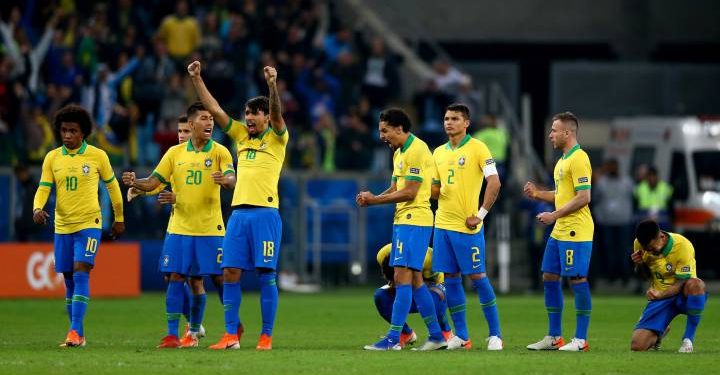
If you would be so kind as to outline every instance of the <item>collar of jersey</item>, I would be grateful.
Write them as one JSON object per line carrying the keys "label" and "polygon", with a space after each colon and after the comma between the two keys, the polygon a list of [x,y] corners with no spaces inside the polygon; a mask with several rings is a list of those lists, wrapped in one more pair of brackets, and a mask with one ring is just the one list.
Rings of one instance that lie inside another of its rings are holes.
{"label": "collar of jersey", "polygon": [[581,145],[577,144],[575,146],[570,149],[567,153],[568,154],[563,155],[562,158],[564,160],[568,158],[576,151],[580,149],[580,146]]}
{"label": "collar of jersey", "polygon": [[83,140],[81,146],[77,151],[76,153],[72,154],[70,154],[68,149],[63,145],[62,148],[62,155],[69,155],[72,157],[78,154],[83,154],[85,151],[87,147],[87,144],[85,140]]}
{"label": "collar of jersey", "polygon": [[667,232],[665,232],[663,231],[668,238],[668,240],[665,246],[662,251],[663,256],[667,256],[670,252],[671,251],[673,246],[673,241],[674,243],[672,236]]}
{"label": "collar of jersey", "polygon": [[261,140],[264,136],[266,134],[272,129],[270,124],[268,126],[265,131],[262,132],[262,133],[255,137],[251,136],[248,137],[251,139],[256,138]]}
{"label": "collar of jersey", "polygon": [[411,133],[410,133],[406,141],[401,149],[401,153],[404,153],[410,146],[415,138],[415,136]]}
{"label": "collar of jersey", "polygon": [[[206,145],[201,149],[201,151],[206,152],[210,151],[211,147],[212,147],[213,141],[211,138]],[[195,151],[197,152],[192,144],[191,140],[188,140],[187,143],[187,151]]]}
{"label": "collar of jersey", "polygon": [[449,150],[456,150],[458,149],[468,142],[472,137],[468,134],[467,133],[465,137],[464,137],[456,148],[453,148],[450,142],[447,142],[446,147]]}

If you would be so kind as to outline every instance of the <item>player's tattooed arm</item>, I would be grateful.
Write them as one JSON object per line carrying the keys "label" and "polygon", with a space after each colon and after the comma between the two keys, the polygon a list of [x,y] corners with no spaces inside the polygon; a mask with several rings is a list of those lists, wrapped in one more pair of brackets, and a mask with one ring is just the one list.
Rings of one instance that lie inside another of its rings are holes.
{"label": "player's tattooed arm", "polygon": [[283,132],[286,127],[282,114],[281,102],[277,86],[277,71],[274,67],[266,66],[264,69],[264,75],[268,85],[269,91],[269,100],[270,120],[273,127],[276,132]]}

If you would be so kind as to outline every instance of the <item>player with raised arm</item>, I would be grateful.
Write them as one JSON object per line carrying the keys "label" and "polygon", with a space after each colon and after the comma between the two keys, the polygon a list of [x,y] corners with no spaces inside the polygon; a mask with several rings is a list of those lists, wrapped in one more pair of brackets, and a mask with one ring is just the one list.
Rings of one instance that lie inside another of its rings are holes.
{"label": "player with raised arm", "polygon": [[[447,304],[445,298],[444,275],[441,273],[432,271],[432,264],[433,250],[428,248],[424,259],[422,273],[423,279],[429,289],[430,289],[436,313],[436,317],[441,327],[442,333],[445,339],[448,340],[452,337],[452,331],[448,321],[447,310]],[[392,311],[395,295],[394,268],[389,265],[392,246],[391,242],[382,247],[376,255],[376,259],[387,284],[377,289],[374,294],[374,302],[380,316],[390,324],[392,316]],[[414,344],[417,339],[416,333],[405,323],[402,329],[399,342],[402,347]],[[418,313],[417,306],[413,303],[409,313]]]}
{"label": "player with raised arm", "polygon": [[[166,309],[168,325],[168,332],[157,348],[197,347],[206,301],[206,297],[202,276],[221,275],[222,242],[225,231],[221,209],[220,188],[233,189],[236,181],[231,154],[223,145],[214,142],[211,138],[214,125],[212,115],[198,102],[190,106],[187,111],[188,123],[193,133],[189,141],[169,148],[150,177],[137,179],[134,172],[124,172],[123,181],[126,185],[146,192],[155,190],[162,184],[173,186],[176,201],[168,227],[160,265],[161,272],[170,275],[166,297]],[[183,285],[189,276],[193,297],[190,304],[190,331],[181,341],[178,337],[178,328],[183,306]]]}
{"label": "player with raised arm", "polygon": [[103,150],[87,144],[86,139],[92,131],[92,121],[88,112],[80,106],[68,105],[57,111],[53,123],[64,145],[51,151],[44,158],[39,186],[34,198],[33,219],[37,224],[46,224],[49,216],[44,207],[54,186],[56,194],[54,255],[55,259],[55,272],[63,274],[66,288],[66,300],[67,312],[71,322],[70,329],[62,346],[69,347],[85,346],[84,318],[90,298],[89,285],[89,275],[99,248],[102,222],[98,193],[99,181],[103,181],[108,189],[114,214],[114,222],[111,229],[111,236],[116,237],[124,232],[123,204],[120,189],[107,155]]}
{"label": "player with raised arm", "polygon": [[634,251],[631,258],[637,269],[645,272],[639,272],[649,277],[651,285],[646,294],[648,302],[632,335],[631,351],[645,351],[651,349],[659,349],[661,338],[668,332],[670,322],[679,314],[687,315],[686,327],[679,351],[681,353],[693,353],[693,343],[696,330],[701,318],[707,298],[705,283],[697,277],[696,268],[695,253],[692,243],[686,238],[679,234],[661,231],[658,223],[652,220],[646,220],[639,223],[636,228],[636,238],[634,242]]}
{"label": "player with raised arm", "polygon": [[[555,191],[541,191],[530,181],[524,187],[524,193],[529,199],[541,200],[555,205],[555,211],[538,213],[537,218],[542,224],[548,225],[555,224],[545,249],[542,265],[546,309],[548,314],[549,326],[548,334],[541,341],[526,346],[531,350],[588,351],[587,334],[592,306],[590,290],[587,278],[591,255],[594,226],[589,207],[591,196],[591,178],[592,172],[588,154],[578,145],[577,136],[579,125],[578,118],[570,112],[564,112],[553,116],[549,138],[554,148],[562,151],[562,156],[555,165],[554,174]],[[563,276],[568,277],[575,297],[576,317],[577,324],[574,338],[566,345],[561,334],[563,299],[561,280]]]}
{"label": "player with raised arm", "polygon": [[231,119],[209,92],[202,79],[200,62],[195,61],[188,66],[188,73],[200,99],[229,137],[234,141],[237,148],[237,160],[238,182],[232,200],[233,211],[228,223],[228,229],[223,243],[224,253],[222,264],[224,284],[224,304],[226,332],[217,344],[210,346],[210,350],[238,349],[240,337],[238,328],[241,294],[240,281],[243,271],[257,270],[261,285],[261,297],[262,329],[256,350],[271,350],[273,329],[278,302],[277,275],[276,271],[280,250],[282,227],[279,211],[278,183],[286,152],[289,136],[282,114],[280,98],[277,87],[277,70],[268,66],[263,69],[269,92],[269,97],[254,97],[245,104],[245,122]]}
{"label": "player with raised arm", "polygon": [[418,350],[429,350],[444,349],[447,345],[436,316],[432,296],[422,277],[423,263],[432,232],[433,216],[430,206],[430,188],[433,169],[432,155],[426,143],[410,133],[411,123],[409,117],[403,110],[396,108],[385,109],[380,115],[379,128],[380,139],[394,150],[392,179],[390,187],[378,196],[368,191],[361,191],[356,198],[357,205],[361,207],[382,204],[396,204],[393,226],[392,247],[389,264],[394,268],[395,295],[390,322],[390,328],[386,336],[374,344],[364,346],[365,350],[401,350],[400,337],[413,301],[428,327],[430,335],[426,343],[421,346]]}
{"label": "player with raised arm", "polygon": [[[438,200],[433,241],[434,256],[433,271],[444,273],[448,305],[456,331],[454,336],[448,341],[448,350],[471,349],[472,345],[469,335],[466,320],[466,299],[461,277],[468,274],[477,293],[489,328],[487,343],[488,350],[502,350],[503,345],[494,290],[486,274],[484,228],[483,221],[497,198],[501,184],[493,158],[485,144],[467,134],[470,118],[469,108],[462,104],[453,104],[447,107],[444,117],[444,128],[449,139],[447,143],[436,148],[433,153],[435,168],[432,189],[432,197]],[[483,204],[479,207],[479,200],[483,179],[487,183]]]}

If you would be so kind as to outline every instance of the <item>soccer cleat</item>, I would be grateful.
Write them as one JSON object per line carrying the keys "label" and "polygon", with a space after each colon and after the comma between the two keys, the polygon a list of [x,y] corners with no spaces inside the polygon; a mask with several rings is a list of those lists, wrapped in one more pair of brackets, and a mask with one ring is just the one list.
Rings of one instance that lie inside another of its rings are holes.
{"label": "soccer cleat", "polygon": [[454,336],[447,341],[447,349],[450,350],[455,350],[462,349],[469,350],[473,347],[472,346],[471,340],[464,340],[458,336]]}
{"label": "soccer cleat", "polygon": [[[197,337],[200,338],[206,337],[206,331],[203,325],[201,324],[199,329],[197,333]],[[190,323],[187,323],[186,326],[185,331],[183,335],[183,337],[187,336],[190,332]]]}
{"label": "soccer cleat", "polygon": [[449,344],[445,341],[439,341],[427,340],[423,345],[418,348],[414,348],[411,350],[423,351],[442,350],[447,348]]}
{"label": "soccer cleat", "polygon": [[527,349],[532,350],[558,350],[561,346],[565,345],[564,339],[560,336],[545,336],[543,339],[536,343],[530,344],[526,346]]}
{"label": "soccer cleat", "polygon": [[499,351],[503,349],[503,342],[501,338],[497,336],[491,336],[486,339],[487,343],[487,350],[492,351]]}
{"label": "soccer cleat", "polygon": [[272,349],[272,337],[269,335],[265,334],[261,334],[259,338],[258,343],[256,347],[257,350],[263,350],[267,351]]}
{"label": "soccer cleat", "polygon": [[586,340],[583,339],[573,338],[570,343],[561,346],[558,350],[562,351],[579,352],[586,352],[589,350],[589,346]]}
{"label": "soccer cleat", "polygon": [[198,347],[199,341],[198,337],[199,335],[195,333],[191,332],[188,332],[180,341],[180,348],[191,348]]}
{"label": "soccer cleat", "polygon": [[656,341],[650,348],[652,350],[659,351],[661,347],[661,344],[662,340],[666,337],[670,330],[670,326],[667,326],[662,335],[659,336]]}
{"label": "soccer cleat", "polygon": [[177,336],[173,335],[167,335],[162,339],[160,344],[155,347],[158,348],[178,348],[180,345],[180,341]]}
{"label": "soccer cleat", "polygon": [[445,340],[448,341],[454,336],[451,330],[447,330],[449,331],[442,331],[442,334]]}
{"label": "soccer cleat", "polygon": [[378,351],[403,350],[399,343],[394,340],[390,339],[384,336],[381,340],[371,345],[365,345],[364,348],[365,350]]}
{"label": "soccer cleat", "polygon": [[399,342],[400,346],[404,348],[407,345],[413,345],[417,340],[416,332],[412,331],[408,334],[404,333],[401,333]]}
{"label": "soccer cleat", "polygon": [[233,335],[234,334],[225,333],[222,337],[219,342],[213,345],[209,346],[209,349],[214,350],[236,349],[240,349],[239,339],[237,334]]}
{"label": "soccer cleat", "polygon": [[693,344],[691,340],[685,337],[682,341],[680,348],[678,350],[679,353],[692,353],[693,351]]}
{"label": "soccer cleat", "polygon": [[84,347],[86,344],[85,338],[80,336],[76,330],[70,330],[67,335],[65,341],[59,347]]}

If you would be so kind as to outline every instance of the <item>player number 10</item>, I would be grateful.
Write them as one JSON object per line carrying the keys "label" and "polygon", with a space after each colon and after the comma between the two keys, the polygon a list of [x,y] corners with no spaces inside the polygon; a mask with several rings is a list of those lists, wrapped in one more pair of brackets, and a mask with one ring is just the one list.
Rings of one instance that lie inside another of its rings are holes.
{"label": "player number 10", "polygon": [[272,241],[263,241],[263,256],[266,257],[273,257],[274,255],[274,242]]}
{"label": "player number 10", "polygon": [[66,191],[73,191],[77,190],[78,185],[78,181],[76,176],[66,176]]}
{"label": "player number 10", "polygon": [[86,247],[86,256],[90,256],[90,254],[95,254],[97,250],[98,244],[98,240],[94,238],[90,237],[87,238]]}

